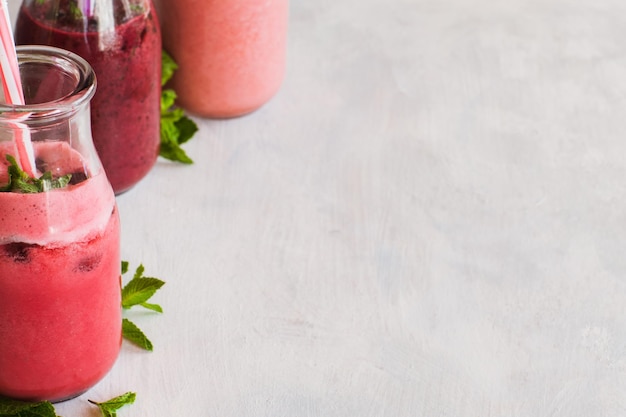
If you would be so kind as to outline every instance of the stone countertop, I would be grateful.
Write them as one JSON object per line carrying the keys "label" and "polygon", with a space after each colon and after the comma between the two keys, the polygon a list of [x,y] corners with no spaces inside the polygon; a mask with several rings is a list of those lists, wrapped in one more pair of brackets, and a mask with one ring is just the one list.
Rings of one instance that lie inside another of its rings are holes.
{"label": "stone countertop", "polygon": [[155,343],[154,353],[143,352],[125,343],[115,369],[85,396],[56,406],[62,416],[90,415],[85,399],[104,400],[127,391],[137,391],[137,403],[119,412],[125,416],[315,417],[514,416],[614,416],[626,414],[626,161],[626,3],[620,0],[319,0],[291,2],[287,77],[278,95],[261,110],[241,118],[221,121],[196,119],[201,131],[184,147],[196,163],[188,167],[160,160],[146,180],[117,198],[122,218],[122,257],[168,283],[155,297],[165,314],[131,314]]}

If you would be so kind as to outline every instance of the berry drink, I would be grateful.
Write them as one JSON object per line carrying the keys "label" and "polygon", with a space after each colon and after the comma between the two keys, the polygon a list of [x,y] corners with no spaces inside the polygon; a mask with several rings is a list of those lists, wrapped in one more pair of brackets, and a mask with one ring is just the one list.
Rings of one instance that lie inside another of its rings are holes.
{"label": "berry drink", "polygon": [[56,46],[76,53],[88,61],[97,75],[98,90],[91,104],[91,118],[93,139],[104,168],[116,194],[126,191],[147,175],[158,157],[160,141],[161,37],[159,25],[150,0],[92,0],[91,4],[96,6],[91,15],[89,11],[78,11],[75,0],[26,0],[18,13],[15,31],[15,42],[20,45],[33,44]]}

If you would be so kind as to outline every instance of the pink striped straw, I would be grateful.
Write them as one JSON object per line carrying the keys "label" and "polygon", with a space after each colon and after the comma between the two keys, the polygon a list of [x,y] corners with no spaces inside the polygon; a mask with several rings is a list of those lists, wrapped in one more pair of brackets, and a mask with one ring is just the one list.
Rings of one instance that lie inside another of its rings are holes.
{"label": "pink striped straw", "polygon": [[[0,3],[0,73],[2,80],[2,86],[7,104],[21,105],[25,105],[14,40],[11,28],[11,24],[6,0],[2,0]],[[15,122],[15,137],[18,156],[18,160],[23,170],[30,176],[35,176],[35,171],[34,154],[29,132],[22,124]]]}

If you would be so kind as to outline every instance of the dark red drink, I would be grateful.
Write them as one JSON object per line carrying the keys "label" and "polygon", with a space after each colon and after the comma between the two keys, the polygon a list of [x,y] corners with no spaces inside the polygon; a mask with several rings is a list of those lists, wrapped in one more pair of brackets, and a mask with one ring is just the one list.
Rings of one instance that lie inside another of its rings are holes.
{"label": "dark red drink", "polygon": [[[108,177],[116,194],[126,191],[138,182],[150,171],[158,156],[160,140],[159,132],[160,122],[161,35],[151,0],[130,0],[125,2],[113,0],[91,0],[92,11],[79,9],[76,0],[27,0],[23,4],[18,15],[15,32],[16,44],[41,44],[55,46],[75,52],[87,60],[94,69],[97,77],[98,89],[91,103],[91,119],[94,142]],[[92,8],[99,2],[99,7]]]}

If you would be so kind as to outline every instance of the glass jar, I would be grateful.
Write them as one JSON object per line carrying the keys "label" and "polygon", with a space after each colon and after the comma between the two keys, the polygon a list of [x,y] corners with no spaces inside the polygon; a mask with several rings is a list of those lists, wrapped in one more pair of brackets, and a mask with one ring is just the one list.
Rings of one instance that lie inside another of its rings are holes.
{"label": "glass jar", "polygon": [[0,187],[9,182],[7,154],[17,159],[16,140],[30,137],[33,151],[36,175],[49,180],[42,192],[24,193],[20,187],[0,192],[0,396],[26,400],[63,400],[79,395],[100,380],[115,363],[121,344],[121,297],[120,228],[114,193],[105,175],[92,142],[89,106],[96,87],[94,73],[86,61],[71,52],[45,46],[17,47],[19,65],[26,105],[0,105]]}
{"label": "glass jar", "polygon": [[179,66],[170,83],[178,95],[177,103],[191,113],[204,117],[223,118],[239,116],[256,110],[273,97],[279,89],[285,74],[288,13],[288,0],[206,0],[202,2],[195,0],[155,0],[161,22],[164,49],[172,56]]}
{"label": "glass jar", "polygon": [[160,141],[161,47],[161,33],[151,0],[24,0],[17,17],[15,32],[16,44],[37,44],[54,46],[75,52],[89,62],[97,75],[99,88],[91,104],[92,131],[95,145],[116,195],[128,190],[148,174],[158,157]]}

